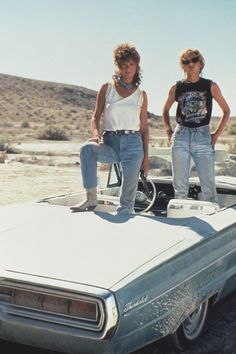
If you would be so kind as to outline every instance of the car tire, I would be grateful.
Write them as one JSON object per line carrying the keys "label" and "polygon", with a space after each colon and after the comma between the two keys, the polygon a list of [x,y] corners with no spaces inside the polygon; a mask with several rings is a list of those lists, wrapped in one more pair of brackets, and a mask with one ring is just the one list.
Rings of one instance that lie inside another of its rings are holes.
{"label": "car tire", "polygon": [[200,336],[203,330],[205,322],[207,317],[208,305],[208,300],[206,300],[206,301],[200,304],[183,322],[177,330],[171,337],[171,341],[173,345],[176,349],[181,351],[186,349],[189,345],[197,340]]}

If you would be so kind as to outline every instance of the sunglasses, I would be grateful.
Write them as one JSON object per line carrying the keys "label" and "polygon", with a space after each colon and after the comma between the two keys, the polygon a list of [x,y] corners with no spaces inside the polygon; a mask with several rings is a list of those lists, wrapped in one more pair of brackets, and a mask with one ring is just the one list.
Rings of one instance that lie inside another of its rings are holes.
{"label": "sunglasses", "polygon": [[182,60],[182,64],[187,65],[191,63],[197,63],[199,60],[199,56],[195,56],[197,57],[193,57],[192,59],[184,59]]}

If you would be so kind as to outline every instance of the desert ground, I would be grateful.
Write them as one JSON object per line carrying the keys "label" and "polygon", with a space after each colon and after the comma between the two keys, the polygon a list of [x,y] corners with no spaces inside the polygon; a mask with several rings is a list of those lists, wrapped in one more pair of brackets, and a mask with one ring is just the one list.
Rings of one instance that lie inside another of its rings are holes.
{"label": "desert ground", "polygon": [[41,144],[34,143],[32,144],[22,144],[17,147],[23,153],[11,154],[7,154],[4,164],[0,164],[1,192],[1,197],[0,204],[4,205],[15,202],[23,202],[40,199],[46,196],[57,195],[75,191],[82,189],[82,184],[78,156],[79,144],[55,143],[39,143]]}
{"label": "desert ground", "polygon": [[[0,205],[3,205],[16,202],[21,202],[36,201],[42,198],[52,196],[59,195],[71,192],[75,192],[83,189],[80,166],[79,151],[82,141],[67,142],[34,141],[32,142],[20,143],[12,145],[13,153],[4,153],[4,162],[0,163],[0,177],[1,181],[0,188]],[[106,166],[98,164],[98,169],[99,187],[105,186],[108,172]],[[220,168],[220,173],[227,174],[233,176],[236,174],[236,163],[226,163]]]}

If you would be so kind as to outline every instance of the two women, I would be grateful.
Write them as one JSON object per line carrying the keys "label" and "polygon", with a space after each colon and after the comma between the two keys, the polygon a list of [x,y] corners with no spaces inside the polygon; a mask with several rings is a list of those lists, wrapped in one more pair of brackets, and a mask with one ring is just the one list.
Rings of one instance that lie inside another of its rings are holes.
{"label": "two women", "polygon": [[[117,210],[118,213],[133,213],[139,173],[141,167],[148,175],[148,135],[147,112],[147,94],[138,88],[141,81],[140,66],[140,56],[135,47],[128,44],[120,44],[114,51],[114,60],[116,71],[112,83],[105,83],[98,92],[95,109],[91,121],[91,125],[93,138],[82,146],[80,153],[81,167],[84,187],[87,193],[87,199],[79,205],[71,209],[75,211],[93,210],[97,204],[97,161],[104,163],[121,163],[123,178],[120,197],[120,204]],[[214,167],[214,146],[225,126],[230,114],[229,107],[218,86],[215,82],[201,77],[205,62],[200,50],[188,48],[180,55],[180,65],[186,77],[171,87],[168,97],[163,109],[163,122],[168,138],[171,143],[173,183],[176,198],[186,199],[188,197],[190,164],[190,160],[193,159],[200,180],[202,200],[217,202]],[[212,102],[214,98],[222,110],[222,117],[215,131],[211,132],[209,127],[212,111]],[[176,121],[177,125],[173,133],[170,123],[169,111],[176,100],[177,104]],[[103,128],[99,126],[103,117]]]}

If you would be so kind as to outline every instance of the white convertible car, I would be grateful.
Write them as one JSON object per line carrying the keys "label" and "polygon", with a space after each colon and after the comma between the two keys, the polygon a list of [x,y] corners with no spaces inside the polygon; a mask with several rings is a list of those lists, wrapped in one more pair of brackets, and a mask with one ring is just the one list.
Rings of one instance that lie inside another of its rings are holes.
{"label": "white convertible car", "polygon": [[158,177],[154,174],[147,180],[141,176],[136,199],[136,215],[116,215],[115,211],[122,176],[119,165],[113,165],[110,170],[107,187],[100,191],[98,207],[92,212],[72,213],[70,207],[84,198],[83,192],[47,198],[35,203],[16,204],[0,206],[0,338],[61,352],[85,354],[129,354],[151,343],[158,345],[158,339],[169,337],[179,350],[198,338],[203,328],[209,306],[214,304],[236,288],[236,177],[216,177],[219,205],[201,201],[201,191],[197,177],[190,179],[189,200],[173,200],[172,177]]}

